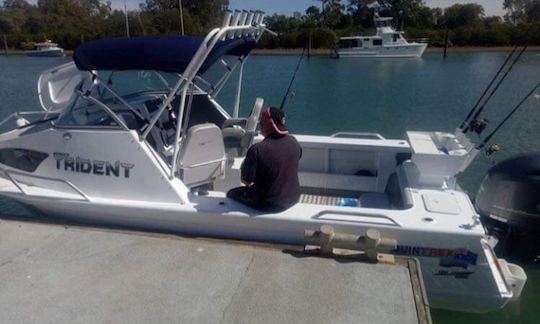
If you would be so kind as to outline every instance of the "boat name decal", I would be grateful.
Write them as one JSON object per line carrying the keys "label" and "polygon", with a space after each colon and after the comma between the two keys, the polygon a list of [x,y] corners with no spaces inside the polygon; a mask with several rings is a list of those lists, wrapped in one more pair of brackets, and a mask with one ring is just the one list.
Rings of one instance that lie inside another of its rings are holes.
{"label": "boat name decal", "polygon": [[131,174],[131,169],[134,168],[134,164],[117,161],[113,163],[111,162],[99,160],[92,160],[79,157],[73,157],[66,153],[62,153],[54,152],[53,155],[56,162],[56,168],[60,170],[104,176],[111,176],[129,178]]}
{"label": "boat name decal", "polygon": [[440,266],[445,267],[457,267],[466,268],[470,265],[476,265],[478,257],[478,255],[464,248],[456,249],[431,248],[429,247],[412,246],[398,245],[396,249],[392,252],[395,254],[402,255],[407,255],[423,257],[432,257],[440,259]]}

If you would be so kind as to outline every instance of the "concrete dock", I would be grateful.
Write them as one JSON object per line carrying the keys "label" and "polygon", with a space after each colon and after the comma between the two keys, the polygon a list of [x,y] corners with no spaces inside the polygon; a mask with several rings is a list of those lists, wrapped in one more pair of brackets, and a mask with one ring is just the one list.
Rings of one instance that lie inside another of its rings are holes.
{"label": "concrete dock", "polygon": [[363,263],[351,260],[323,258],[303,253],[298,247],[285,247],[180,237],[174,235],[156,234],[47,223],[37,223],[0,218],[0,323],[265,323],[430,323],[427,301],[421,290],[421,276],[413,261],[402,259],[394,265]]}

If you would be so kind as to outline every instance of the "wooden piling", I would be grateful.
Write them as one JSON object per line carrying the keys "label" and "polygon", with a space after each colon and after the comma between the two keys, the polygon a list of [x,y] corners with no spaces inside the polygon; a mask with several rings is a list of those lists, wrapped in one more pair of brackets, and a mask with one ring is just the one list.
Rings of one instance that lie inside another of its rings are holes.
{"label": "wooden piling", "polygon": [[445,41],[443,57],[446,58],[447,56],[447,52],[449,40],[449,30],[450,29],[446,28],[445,37]]}
{"label": "wooden piling", "polygon": [[7,58],[8,54],[8,50],[7,37],[4,33],[3,35],[3,39],[4,47],[5,55]]}
{"label": "wooden piling", "polygon": [[312,31],[310,31],[308,35],[308,46],[307,57],[309,58],[311,57],[312,43]]}

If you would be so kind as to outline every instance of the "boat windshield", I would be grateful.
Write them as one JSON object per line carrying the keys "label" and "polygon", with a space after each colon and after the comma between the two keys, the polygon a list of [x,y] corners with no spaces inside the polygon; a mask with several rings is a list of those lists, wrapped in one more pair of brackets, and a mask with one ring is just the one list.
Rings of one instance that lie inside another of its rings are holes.
{"label": "boat windshield", "polygon": [[[172,73],[153,71],[114,71],[100,72],[99,75],[100,79],[118,95],[123,97],[152,92],[168,93],[173,85],[177,82],[179,76]],[[101,94],[100,98],[104,99],[111,98],[114,96],[112,92],[106,90],[102,85],[100,90],[104,90]]]}
{"label": "boat windshield", "polygon": [[180,76],[170,73],[165,73],[154,71],[123,71],[105,72],[99,71],[100,82],[93,88],[88,96],[79,94],[73,104],[61,114],[56,123],[59,126],[67,126],[116,128],[120,127],[118,119],[113,117],[107,108],[116,115],[130,129],[142,129],[147,121],[147,111],[144,105],[149,101],[162,98],[170,92],[170,84],[174,84]]}

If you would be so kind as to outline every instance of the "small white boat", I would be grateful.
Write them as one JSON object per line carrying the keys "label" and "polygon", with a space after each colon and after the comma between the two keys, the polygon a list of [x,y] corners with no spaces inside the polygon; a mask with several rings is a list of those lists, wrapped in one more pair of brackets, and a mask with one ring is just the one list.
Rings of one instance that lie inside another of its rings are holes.
{"label": "small white boat", "polygon": [[31,51],[27,51],[26,54],[27,56],[38,57],[60,57],[64,56],[64,51],[58,44],[54,43],[50,40],[45,41],[47,42],[37,43],[35,45],[35,50]]}
{"label": "small white boat", "polygon": [[427,47],[427,43],[408,42],[403,36],[403,33],[395,30],[392,26],[392,17],[379,17],[376,12],[374,20],[376,27],[376,34],[373,36],[363,36],[341,37],[338,43],[333,50],[333,55],[338,58],[351,57],[380,58],[402,58],[421,57]]}
{"label": "small white boat", "polygon": [[[364,235],[368,229],[376,229],[385,237],[398,240],[396,254],[414,256],[420,261],[430,303],[432,307],[471,312],[486,312],[500,309],[511,300],[519,298],[525,281],[519,267],[498,259],[468,195],[456,185],[456,176],[468,166],[479,151],[463,133],[409,131],[404,139],[388,139],[373,133],[339,133],[332,136],[295,135],[303,150],[299,173],[303,194],[299,203],[282,213],[267,213],[252,209],[226,197],[227,190],[240,185],[240,166],[250,145],[261,139],[256,130],[263,99],[256,100],[250,116],[238,119],[243,64],[265,30],[262,12],[227,13],[222,27],[214,29],[205,37],[166,36],[99,40],[83,44],[74,52],[73,61],[42,73],[38,83],[42,112],[17,113],[0,123],[6,130],[0,134],[0,193],[55,217],[203,236],[306,245],[305,232],[329,223],[337,232]],[[231,117],[215,98],[239,66],[235,109]],[[212,67],[224,73],[213,82],[203,73]],[[126,87],[137,83],[138,89]]]}

